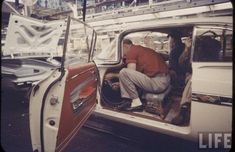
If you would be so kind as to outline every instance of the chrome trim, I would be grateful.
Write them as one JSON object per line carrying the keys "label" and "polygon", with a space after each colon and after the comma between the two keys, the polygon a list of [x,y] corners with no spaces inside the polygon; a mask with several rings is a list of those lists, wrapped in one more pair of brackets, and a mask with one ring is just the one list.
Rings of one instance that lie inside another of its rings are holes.
{"label": "chrome trim", "polygon": [[90,72],[89,71],[93,74],[95,74],[95,70],[94,67],[92,67],[88,69],[77,74],[73,76],[69,79],[65,80],[68,81],[70,81],[72,79],[76,78],[76,77],[86,73],[86,72]]}
{"label": "chrome trim", "polygon": [[227,97],[217,96],[204,94],[192,93],[192,101],[205,103],[210,104],[220,105],[225,106],[231,106],[233,105],[232,101],[232,97],[230,98],[231,97]]}

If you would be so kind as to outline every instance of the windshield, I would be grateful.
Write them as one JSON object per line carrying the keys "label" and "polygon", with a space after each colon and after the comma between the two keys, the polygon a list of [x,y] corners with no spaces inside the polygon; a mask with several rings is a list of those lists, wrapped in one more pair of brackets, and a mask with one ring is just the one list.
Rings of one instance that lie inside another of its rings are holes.
{"label": "windshield", "polygon": [[[96,53],[93,58],[96,62],[96,63],[113,62],[113,63],[118,61],[118,57],[117,44],[117,37],[114,37],[116,38],[110,40],[109,38],[105,39],[101,38],[98,37],[97,44],[98,47],[96,47],[100,49],[98,50],[97,48]],[[102,47],[102,46],[105,46],[103,50]]]}
{"label": "windshield", "polygon": [[[82,22],[78,20],[72,18],[71,20],[70,27],[68,35],[67,47],[66,54],[67,58],[65,59],[70,60],[66,62],[71,62],[75,63],[76,62],[85,63],[89,61],[89,57],[91,53],[91,52],[94,48],[95,39],[93,38],[97,35],[95,35],[95,31],[90,26],[86,25]],[[63,38],[62,41],[64,40]]]}

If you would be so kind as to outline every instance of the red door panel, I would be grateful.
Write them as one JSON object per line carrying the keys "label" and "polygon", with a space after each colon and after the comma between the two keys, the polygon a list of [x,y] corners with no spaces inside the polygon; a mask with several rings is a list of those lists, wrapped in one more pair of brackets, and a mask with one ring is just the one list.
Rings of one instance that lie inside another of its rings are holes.
{"label": "red door panel", "polygon": [[67,68],[68,72],[68,75],[66,79],[66,83],[65,87],[64,98],[62,106],[61,116],[57,139],[56,147],[56,151],[60,151],[65,148],[65,147],[71,139],[75,136],[79,129],[86,120],[91,113],[96,103],[97,80],[97,74],[96,76],[97,71],[94,63],[88,63],[84,65],[74,65],[70,66]]}

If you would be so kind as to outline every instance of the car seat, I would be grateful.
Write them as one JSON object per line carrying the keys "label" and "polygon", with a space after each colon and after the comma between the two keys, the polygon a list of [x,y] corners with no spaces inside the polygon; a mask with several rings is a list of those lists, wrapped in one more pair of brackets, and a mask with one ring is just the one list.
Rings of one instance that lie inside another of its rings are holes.
{"label": "car seat", "polygon": [[145,111],[151,113],[157,114],[158,115],[163,119],[164,119],[169,109],[170,100],[168,100],[168,97],[170,92],[173,86],[169,85],[166,90],[160,93],[151,93],[147,92],[143,93],[142,99],[146,100],[146,104]]}

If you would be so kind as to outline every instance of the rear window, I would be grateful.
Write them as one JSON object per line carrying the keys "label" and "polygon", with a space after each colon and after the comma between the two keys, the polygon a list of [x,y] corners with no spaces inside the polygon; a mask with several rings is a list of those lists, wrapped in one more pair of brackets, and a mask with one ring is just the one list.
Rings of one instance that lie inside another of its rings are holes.
{"label": "rear window", "polygon": [[196,30],[195,48],[194,51],[193,61],[200,62],[232,62],[233,47],[232,46],[232,30],[223,28],[200,27],[199,27]]}

